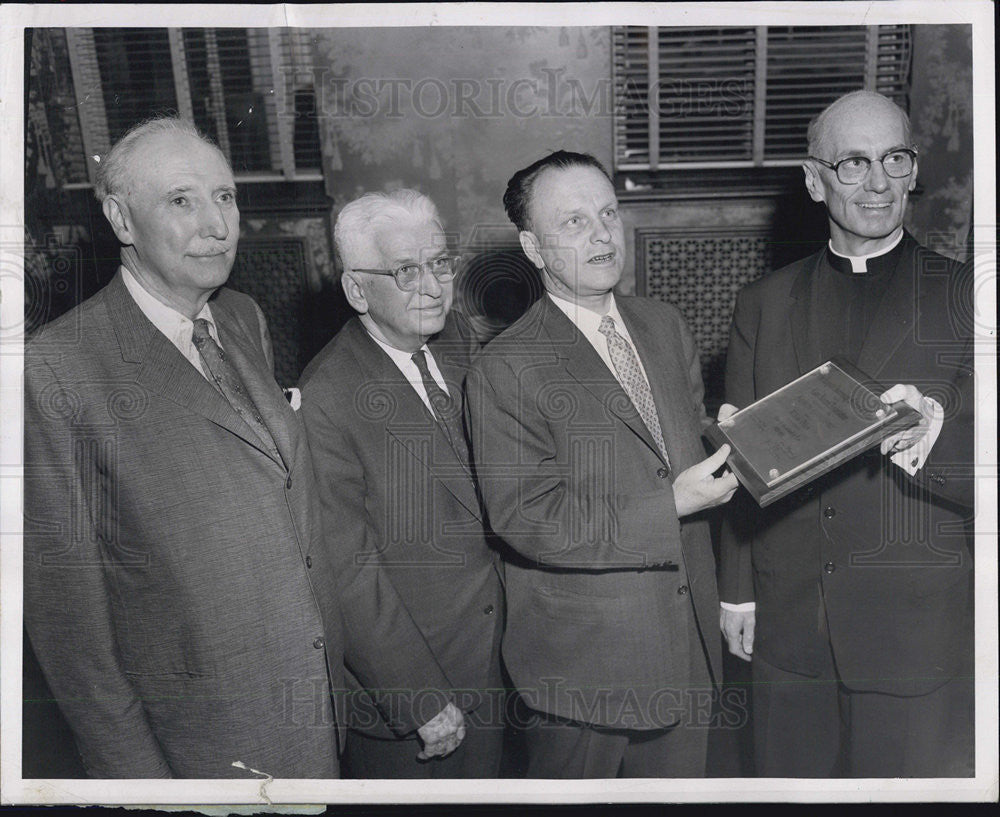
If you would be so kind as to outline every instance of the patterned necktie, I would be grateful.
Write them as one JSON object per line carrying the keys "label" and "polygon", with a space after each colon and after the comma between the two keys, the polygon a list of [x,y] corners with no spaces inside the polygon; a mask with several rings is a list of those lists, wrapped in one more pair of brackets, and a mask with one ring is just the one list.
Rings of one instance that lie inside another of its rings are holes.
{"label": "patterned necktie", "polygon": [[441,388],[431,374],[426,359],[425,352],[421,348],[410,357],[418,369],[436,420],[444,431],[453,449],[463,464],[468,462],[468,451],[466,445],[456,402]]}
{"label": "patterned necktie", "polygon": [[257,408],[247,393],[239,375],[227,358],[224,352],[210,335],[208,320],[198,318],[194,323],[192,340],[211,379],[239,416],[253,431],[271,454],[280,461],[281,459],[270,433],[263,421]]}
{"label": "patterned necktie", "polygon": [[669,468],[669,462],[655,405],[649,386],[641,370],[636,354],[628,341],[616,332],[614,319],[606,314],[601,320],[598,331],[606,337],[610,355],[621,384],[650,432]]}

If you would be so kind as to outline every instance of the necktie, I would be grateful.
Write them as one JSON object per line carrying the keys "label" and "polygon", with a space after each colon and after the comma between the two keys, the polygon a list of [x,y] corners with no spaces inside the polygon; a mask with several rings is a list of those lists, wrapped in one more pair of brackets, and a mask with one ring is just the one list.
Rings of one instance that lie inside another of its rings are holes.
{"label": "necktie", "polygon": [[211,379],[236,412],[253,431],[271,454],[280,461],[280,457],[271,435],[263,421],[257,408],[247,393],[237,372],[210,334],[208,320],[198,318],[194,323],[192,340]]}
{"label": "necktie", "polygon": [[463,464],[468,462],[468,453],[463,433],[456,403],[438,384],[430,373],[424,350],[420,349],[410,357],[418,369],[436,420],[444,431],[453,449]]}
{"label": "necktie", "polygon": [[606,337],[610,356],[617,372],[619,381],[631,400],[651,434],[669,468],[669,460],[650,388],[641,370],[635,353],[628,341],[616,332],[614,319],[606,314],[601,320],[598,331]]}

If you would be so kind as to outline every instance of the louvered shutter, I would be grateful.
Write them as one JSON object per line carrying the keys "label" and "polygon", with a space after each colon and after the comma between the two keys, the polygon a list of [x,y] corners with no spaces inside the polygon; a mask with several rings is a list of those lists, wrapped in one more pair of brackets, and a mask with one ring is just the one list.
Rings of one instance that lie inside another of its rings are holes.
{"label": "louvered shutter", "polygon": [[107,29],[97,28],[92,31],[108,128],[108,135],[112,143],[118,139],[137,121],[167,112],[178,112],[178,102],[172,68],[169,38],[167,29]]}
{"label": "louvered shutter", "polygon": [[798,27],[660,27],[619,27],[614,30],[615,154],[617,170],[644,170],[781,165],[796,165],[806,153],[806,131],[810,120],[839,95],[860,88],[878,90],[906,108],[910,55],[909,26]]}
{"label": "louvered shutter", "polygon": [[616,27],[613,31],[613,78],[615,103],[614,116],[614,129],[615,155],[619,169],[630,169],[634,167],[648,167],[650,163],[649,142],[650,132],[648,99],[649,79],[649,29],[644,27]]}
{"label": "louvered shutter", "polygon": [[718,162],[747,161],[752,158],[753,138],[753,104],[755,37],[755,28],[685,28],[657,28],[659,125],[659,156],[661,164],[714,161]]}
{"label": "louvered shutter", "polygon": [[191,118],[199,128],[213,138],[231,161],[237,179],[295,179],[297,170],[318,177],[321,164],[308,32],[287,29],[205,28],[173,29],[108,29],[66,29],[67,39],[81,121],[83,155],[103,154],[132,124],[154,115],[172,111]]}

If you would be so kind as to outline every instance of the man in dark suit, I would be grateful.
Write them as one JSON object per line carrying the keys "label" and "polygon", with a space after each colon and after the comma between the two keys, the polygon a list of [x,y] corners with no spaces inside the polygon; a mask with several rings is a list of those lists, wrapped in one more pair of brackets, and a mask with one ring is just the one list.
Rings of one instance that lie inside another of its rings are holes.
{"label": "man in dark suit", "polygon": [[352,688],[345,764],[348,775],[365,778],[496,777],[499,769],[503,700],[499,658],[503,603],[497,557],[487,541],[481,507],[471,472],[462,419],[462,390],[468,364],[469,345],[454,337],[449,315],[457,259],[449,252],[437,210],[427,197],[409,189],[386,194],[371,193],[347,205],[338,216],[334,237],[343,266],[342,287],[357,314],[308,366],[302,377],[302,411],[316,467],[330,553],[338,567],[345,618],[346,661]]}
{"label": "man in dark suit", "polygon": [[752,661],[756,771],[762,776],[829,777],[963,776],[972,774],[972,662],[973,350],[970,269],[921,247],[901,227],[907,199],[916,182],[916,155],[906,114],[884,96],[857,91],[834,102],[811,124],[804,180],[811,197],[827,207],[831,237],[828,248],[744,288],[737,301],[727,361],[727,400],[743,407],[838,354],[878,381],[897,384],[882,397],[887,402],[903,399],[921,412],[921,424],[763,510],[750,503],[734,502],[723,539],[720,580],[722,628],[733,654]]}
{"label": "man in dark suit", "polygon": [[163,117],[135,127],[101,161],[96,193],[122,246],[120,270],[104,290],[40,331],[27,345],[25,367],[25,459],[24,616],[27,631],[47,680],[72,729],[88,773],[96,777],[247,777],[258,772],[284,778],[338,777],[338,734],[331,692],[342,685],[340,614],[332,567],[320,542],[313,470],[302,427],[273,378],[271,346],[263,315],[252,299],[223,287],[235,256],[240,227],[232,172],[223,154],[184,120]]}
{"label": "man in dark suit", "polygon": [[626,261],[624,237],[613,185],[596,158],[559,150],[512,176],[504,198],[507,213],[519,231],[522,248],[540,272],[546,293],[522,318],[491,342],[474,362],[467,384],[475,465],[491,523],[509,547],[505,557],[508,622],[502,654],[515,685],[534,717],[526,733],[530,777],[700,776],[705,774],[707,728],[714,683],[719,682],[720,640],[714,630],[718,607],[713,557],[704,510],[727,501],[737,486],[732,473],[714,478],[729,449],[705,460],[700,434],[706,420],[698,354],[690,332],[675,307],[657,301],[613,295]]}

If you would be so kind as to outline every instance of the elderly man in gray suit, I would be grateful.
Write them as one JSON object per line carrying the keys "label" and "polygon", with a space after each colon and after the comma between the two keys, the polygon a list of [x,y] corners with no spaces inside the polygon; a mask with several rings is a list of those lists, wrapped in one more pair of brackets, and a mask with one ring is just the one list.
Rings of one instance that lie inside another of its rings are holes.
{"label": "elderly man in gray suit", "polygon": [[341,286],[357,314],[307,367],[302,379],[302,412],[314,456],[330,548],[337,563],[345,616],[345,658],[352,690],[345,761],[350,776],[369,778],[494,777],[498,774],[503,730],[499,644],[503,618],[503,600],[495,552],[491,549],[470,467],[462,420],[462,386],[468,365],[469,347],[457,337],[449,315],[457,260],[448,250],[439,214],[429,198],[409,189],[386,194],[370,193],[346,205],[338,216],[334,237],[344,268]]}
{"label": "elderly man in gray suit", "polygon": [[224,287],[235,257],[240,224],[233,175],[224,155],[184,120],[160,117],[131,129],[103,159],[96,193],[122,246],[120,269],[104,290],[41,330],[27,345],[25,365],[25,505],[24,616],[28,634],[50,687],[70,724],[86,769],[94,777],[247,777],[252,769],[278,778],[338,777],[338,740],[333,691],[341,686],[342,659],[339,610],[332,566],[320,542],[313,470],[301,423],[274,381],[270,340],[262,313],[252,299]]}

